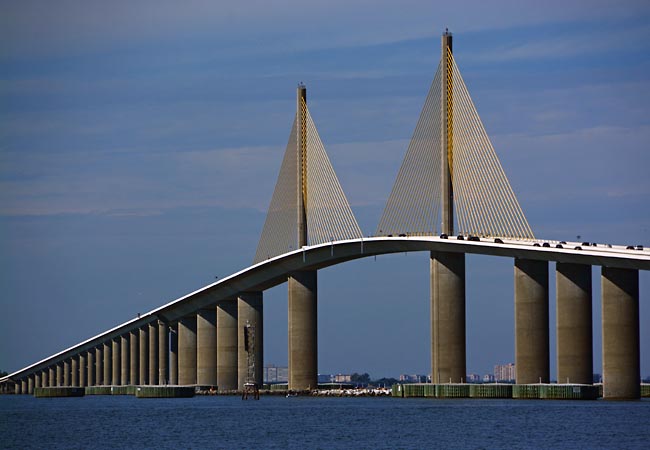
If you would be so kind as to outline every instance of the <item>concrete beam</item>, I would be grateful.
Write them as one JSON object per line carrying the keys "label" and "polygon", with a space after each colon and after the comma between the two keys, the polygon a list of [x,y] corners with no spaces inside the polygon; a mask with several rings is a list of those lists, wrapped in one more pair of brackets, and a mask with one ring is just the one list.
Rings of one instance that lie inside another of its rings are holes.
{"label": "concrete beam", "polygon": [[640,399],[640,357],[639,312],[639,275],[637,270],[633,270],[602,267],[601,285],[602,299],[603,397],[607,399]]}
{"label": "concrete beam", "polygon": [[318,385],[318,371],[317,364],[318,360],[317,305],[317,271],[301,271],[292,273],[288,280],[288,379],[289,389],[296,390],[316,389]]}
{"label": "concrete beam", "polygon": [[189,316],[180,320],[178,324],[178,379],[179,385],[192,385],[196,384],[197,376],[197,355],[196,316]]}
{"label": "concrete beam", "polygon": [[556,300],[557,304],[556,315],[557,341],[557,383],[593,384],[593,349],[592,326],[592,287],[591,266],[562,263],[556,263]]}
{"label": "concrete beam", "polygon": [[149,379],[149,346],[148,333],[149,325],[145,325],[139,329],[139,385],[146,385],[150,384]]}
{"label": "concrete beam", "polygon": [[217,342],[216,319],[216,308],[199,310],[196,317],[197,323],[197,384],[204,386],[217,386]]}
{"label": "concrete beam", "polygon": [[[254,372],[251,380],[261,386],[262,381],[263,367],[263,292],[246,292],[239,295],[237,304],[238,308],[237,316],[238,320],[237,332],[238,336],[238,390],[243,389],[248,377],[248,364],[254,362]],[[247,324],[254,327],[254,348],[250,355],[246,350],[246,342],[245,333]]]}
{"label": "concrete beam", "polygon": [[217,381],[218,389],[224,391],[238,389],[238,365],[237,316],[237,300],[227,300],[217,304]]}
{"label": "concrete beam", "polygon": [[453,253],[431,252],[430,257],[430,284],[431,354],[432,379],[434,383],[461,383],[465,381],[466,373],[466,338],[465,283],[465,254]]}
{"label": "concrete beam", "polygon": [[548,263],[543,261],[515,259],[514,277],[515,291],[515,360],[516,380],[517,384],[548,383],[550,378],[549,359],[549,314],[548,291]]}

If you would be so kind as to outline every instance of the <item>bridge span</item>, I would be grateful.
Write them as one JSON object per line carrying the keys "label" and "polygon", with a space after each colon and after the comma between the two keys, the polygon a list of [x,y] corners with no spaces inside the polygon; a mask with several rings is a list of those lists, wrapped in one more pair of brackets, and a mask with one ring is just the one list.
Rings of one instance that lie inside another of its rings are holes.
{"label": "bridge span", "polygon": [[331,164],[307,106],[306,86],[298,85],[295,116],[253,265],[127,322],[0,379],[0,388],[26,394],[41,386],[71,386],[173,384],[215,386],[223,390],[242,389],[246,383],[261,383],[263,362],[263,290],[288,282],[288,339],[289,389],[303,390],[317,387],[317,305],[317,270],[358,258],[392,253],[430,251],[431,375],[434,383],[462,383],[466,375],[465,288],[465,253],[514,258],[515,350],[516,382],[522,384],[549,382],[549,262],[555,262],[557,314],[557,381],[592,385],[593,369],[592,309],[592,266],[601,266],[602,346],[604,397],[633,399],[640,397],[639,270],[650,270],[650,251],[639,248],[536,240],[496,155],[453,56],[451,32],[442,34],[442,55],[421,114],[374,237],[364,238]]}
{"label": "bridge span", "polygon": [[[562,267],[583,268],[582,276],[591,279],[591,265],[603,266],[603,287],[609,281],[611,270],[639,276],[637,270],[650,270],[650,251],[631,249],[621,246],[582,247],[581,243],[551,244],[547,247],[533,245],[539,241],[505,239],[501,244],[485,238],[478,241],[458,240],[456,236],[445,238],[434,236],[399,236],[350,239],[309,246],[260,262],[186,295],[0,379],[5,389],[13,381],[17,392],[28,392],[38,386],[118,384],[194,384],[219,386],[223,390],[241,388],[246,377],[239,360],[245,356],[238,344],[237,330],[242,329],[246,321],[262,324],[262,291],[286,282],[292,274],[320,269],[355,259],[394,253],[429,251],[433,259],[438,254],[479,254],[512,258],[516,261],[531,261],[547,267],[549,262],[556,262],[558,272]],[[558,374],[577,361],[563,361],[561,345],[567,344],[576,337],[570,334],[562,341],[558,335]],[[515,328],[520,335],[530,334],[532,322],[524,323],[525,317],[517,314]],[[591,309],[587,318],[573,317],[582,323],[572,328],[588,327],[591,334]],[[604,288],[603,293],[603,309],[609,300],[621,294]],[[548,292],[542,300],[542,315],[546,314],[548,327]],[[548,348],[548,328],[536,344]],[[528,300],[522,290],[515,290],[515,303]],[[522,354],[516,358],[516,367],[526,366],[524,359],[531,356]],[[591,360],[591,341],[585,347],[586,355],[573,355]],[[559,315],[564,300],[564,292],[557,290]],[[638,330],[635,341],[626,345],[635,348],[638,368]],[[548,350],[542,354],[542,365],[548,367]],[[259,344],[258,360],[263,361],[263,344]],[[199,369],[198,362],[214,361]],[[605,351],[603,363],[606,369],[609,362]],[[212,339],[200,339],[206,333],[214,335]],[[636,295],[638,325],[638,280]],[[603,320],[603,338],[608,339]],[[546,373],[537,378],[548,379],[547,368]],[[557,289],[565,289],[558,280]],[[603,372],[607,382],[608,370]],[[620,335],[611,338],[620,340]]]}

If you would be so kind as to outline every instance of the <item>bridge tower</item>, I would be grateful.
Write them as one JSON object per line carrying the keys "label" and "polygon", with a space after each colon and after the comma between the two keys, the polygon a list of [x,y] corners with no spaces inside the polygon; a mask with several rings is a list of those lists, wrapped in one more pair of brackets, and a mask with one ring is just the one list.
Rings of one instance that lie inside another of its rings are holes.
{"label": "bridge tower", "polygon": [[[306,270],[292,273],[288,279],[288,388],[293,390],[317,389],[318,372],[317,367],[317,270]],[[306,86],[301,83],[297,88],[296,123],[296,137],[297,181],[296,185],[297,221],[297,242],[298,248],[308,245],[308,225],[307,221],[308,187],[308,175],[307,166],[308,148],[307,97]]]}
{"label": "bridge tower", "polygon": [[[464,381],[466,374],[465,298],[465,253],[437,252],[430,252],[430,289],[431,343],[432,379],[433,383],[458,383]],[[440,112],[441,116],[439,153],[441,173],[441,232],[448,235],[454,234],[454,200],[452,179],[454,118],[453,103],[452,35],[447,29],[442,35],[440,90]],[[436,144],[432,150],[436,154]]]}

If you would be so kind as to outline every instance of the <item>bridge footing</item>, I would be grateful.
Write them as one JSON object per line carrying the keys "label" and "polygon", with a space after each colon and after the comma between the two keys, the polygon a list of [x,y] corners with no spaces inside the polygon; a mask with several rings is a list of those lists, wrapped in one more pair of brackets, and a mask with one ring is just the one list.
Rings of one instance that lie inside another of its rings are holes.
{"label": "bridge footing", "polygon": [[237,335],[237,300],[227,300],[217,304],[217,386],[220,391],[236,390],[238,386],[238,365],[237,354],[238,350]]}
{"label": "bridge footing", "polygon": [[548,289],[548,263],[544,261],[515,259],[514,277],[515,291],[515,356],[516,378],[517,384],[548,383],[550,378],[549,359],[549,312]]}
{"label": "bridge footing", "polygon": [[640,399],[639,297],[639,281],[638,270],[622,269],[602,267],[601,285],[602,297],[603,397],[607,399]]}
{"label": "bridge footing", "polygon": [[593,350],[592,327],[592,287],[591,266],[557,262],[556,267],[556,296],[557,358],[557,383],[593,384]]}
{"label": "bridge footing", "polygon": [[244,390],[244,386],[247,381],[248,371],[248,361],[244,334],[247,323],[255,328],[254,356],[255,362],[254,382],[261,386],[263,379],[263,292],[244,292],[239,295],[237,305],[238,310],[237,314],[238,358],[238,390]]}
{"label": "bridge footing", "polygon": [[465,308],[465,258],[464,253],[430,252],[430,285],[431,354],[432,380],[436,383],[463,383],[466,376],[466,338],[465,331],[466,327]]}
{"label": "bridge footing", "polygon": [[293,273],[288,279],[288,380],[288,390],[299,390],[316,389],[318,385],[317,356],[317,271],[303,271]]}

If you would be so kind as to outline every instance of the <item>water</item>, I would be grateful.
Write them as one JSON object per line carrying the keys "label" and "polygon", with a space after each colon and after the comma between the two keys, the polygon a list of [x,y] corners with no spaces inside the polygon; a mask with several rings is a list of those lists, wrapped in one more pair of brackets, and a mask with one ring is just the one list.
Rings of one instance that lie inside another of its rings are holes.
{"label": "water", "polygon": [[650,448],[650,401],[622,402],[589,401],[492,400],[460,399],[451,400],[370,398],[263,397],[260,401],[243,401],[237,397],[198,397],[190,399],[139,399],[129,396],[90,396],[82,398],[37,399],[27,396],[0,396],[0,448],[33,449],[112,449],[127,448],[188,449],[211,448],[367,449],[427,448],[500,449],[504,448],[601,449],[624,448]]}

